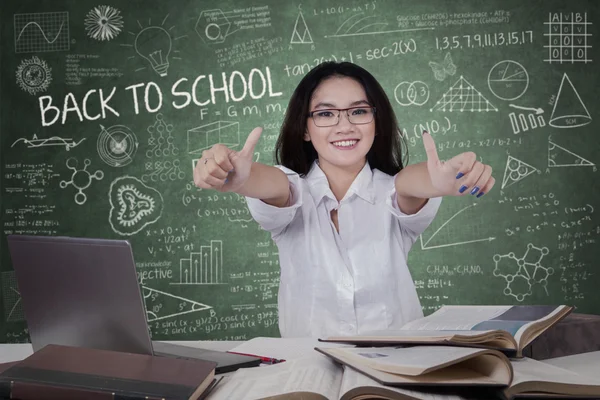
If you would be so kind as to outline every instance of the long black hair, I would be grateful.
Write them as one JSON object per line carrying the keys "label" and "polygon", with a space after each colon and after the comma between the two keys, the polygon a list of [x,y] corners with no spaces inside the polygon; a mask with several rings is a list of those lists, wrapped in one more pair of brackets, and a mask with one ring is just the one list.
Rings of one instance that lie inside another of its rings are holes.
{"label": "long black hair", "polygon": [[310,103],[313,93],[322,80],[335,76],[349,77],[360,83],[365,91],[369,105],[376,107],[375,118],[375,137],[371,148],[367,154],[367,160],[372,168],[376,168],[390,175],[394,175],[403,168],[403,150],[401,142],[402,135],[394,111],[384,90],[375,78],[363,68],[350,62],[326,62],[320,64],[307,73],[299,83],[290,99],[275,149],[275,160],[277,164],[287,167],[303,176],[307,174],[318,155],[312,143],[303,139],[307,129],[307,125]]}

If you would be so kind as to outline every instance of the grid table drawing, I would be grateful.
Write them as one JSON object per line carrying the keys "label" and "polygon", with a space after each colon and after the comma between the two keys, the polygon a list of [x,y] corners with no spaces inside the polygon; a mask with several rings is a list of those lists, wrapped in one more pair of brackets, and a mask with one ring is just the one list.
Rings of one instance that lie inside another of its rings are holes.
{"label": "grid table drawing", "polygon": [[45,52],[58,51],[67,51],[70,49],[69,26],[69,16],[68,12],[46,12],[40,13],[14,14],[15,53]]}
{"label": "grid table drawing", "polygon": [[548,59],[543,61],[553,63],[560,63],[593,62],[588,57],[588,49],[592,47],[588,42],[588,37],[592,36],[587,29],[592,23],[587,21],[587,13],[549,13],[548,22],[544,22],[548,29],[544,36],[548,37],[548,45],[543,46],[548,48]]}

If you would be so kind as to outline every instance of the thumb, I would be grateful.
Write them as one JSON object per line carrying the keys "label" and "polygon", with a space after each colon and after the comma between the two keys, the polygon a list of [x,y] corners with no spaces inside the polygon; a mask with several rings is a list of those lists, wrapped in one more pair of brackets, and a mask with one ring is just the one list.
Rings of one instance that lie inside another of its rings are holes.
{"label": "thumb", "polygon": [[254,149],[260,138],[263,129],[260,127],[255,127],[251,132],[247,138],[243,148],[240,152],[244,155],[248,155],[252,156],[254,152]]}
{"label": "thumb", "polygon": [[423,136],[423,142],[427,156],[428,164],[437,166],[440,162],[437,152],[435,143],[432,137],[427,131],[423,131],[422,138]]}

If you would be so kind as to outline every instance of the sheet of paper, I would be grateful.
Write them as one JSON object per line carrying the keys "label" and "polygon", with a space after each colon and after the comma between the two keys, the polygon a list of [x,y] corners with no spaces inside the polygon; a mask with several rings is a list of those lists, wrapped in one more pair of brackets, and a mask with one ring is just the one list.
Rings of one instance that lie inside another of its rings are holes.
{"label": "sheet of paper", "polygon": [[254,400],[262,398],[300,391],[318,393],[329,399],[338,399],[342,376],[342,370],[340,366],[324,357],[311,356],[300,359],[287,361],[283,363],[270,366],[240,369],[228,377],[226,381],[222,382],[208,398],[208,400]]}
{"label": "sheet of paper", "polygon": [[353,347],[348,345],[333,343],[326,343],[320,342],[315,338],[284,338],[258,337],[249,340],[236,347],[232,348],[230,351],[279,359],[292,360],[302,358],[308,355],[321,355],[314,350],[315,347]]}
{"label": "sheet of paper", "polygon": [[476,325],[482,322],[496,317],[509,310],[511,306],[460,306],[456,307],[450,306],[445,306],[434,313],[426,317],[409,322],[402,327],[402,330],[470,330]]}
{"label": "sheet of paper", "polygon": [[431,391],[420,391],[404,389],[396,387],[382,385],[365,375],[360,373],[349,367],[345,367],[340,392],[340,396],[354,388],[361,387],[374,387],[384,389],[389,391],[403,394],[417,399],[426,400],[464,400],[464,397],[453,395],[435,393]]}

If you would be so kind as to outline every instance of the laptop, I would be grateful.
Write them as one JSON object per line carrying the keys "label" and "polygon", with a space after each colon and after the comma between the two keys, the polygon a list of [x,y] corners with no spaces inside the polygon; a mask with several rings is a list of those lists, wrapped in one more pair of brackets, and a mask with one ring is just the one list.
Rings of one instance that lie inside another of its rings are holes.
{"label": "laptop", "polygon": [[260,358],[151,340],[145,308],[137,278],[132,249],[128,240],[18,235],[8,235],[7,240],[32,346],[34,352],[49,344],[59,344],[168,357],[208,360],[217,362],[216,373],[225,373],[244,367],[252,367],[260,364]]}

